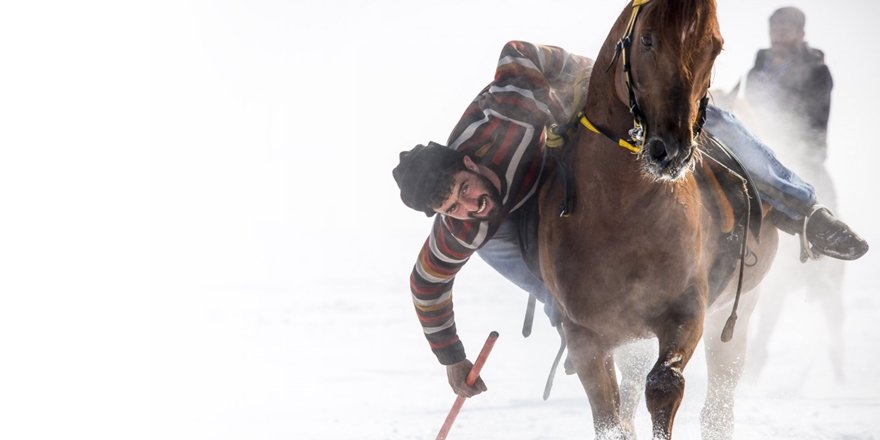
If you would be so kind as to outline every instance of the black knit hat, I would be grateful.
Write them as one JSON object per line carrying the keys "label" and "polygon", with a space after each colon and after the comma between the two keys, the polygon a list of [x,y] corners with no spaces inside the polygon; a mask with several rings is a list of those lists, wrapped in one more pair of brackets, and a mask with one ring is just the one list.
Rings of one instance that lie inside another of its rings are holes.
{"label": "black knit hat", "polygon": [[424,212],[429,217],[435,213],[428,205],[441,175],[446,169],[463,162],[464,154],[451,148],[430,141],[427,146],[419,145],[408,151],[400,152],[400,162],[394,169],[392,173],[401,191],[400,196],[404,204],[413,209]]}

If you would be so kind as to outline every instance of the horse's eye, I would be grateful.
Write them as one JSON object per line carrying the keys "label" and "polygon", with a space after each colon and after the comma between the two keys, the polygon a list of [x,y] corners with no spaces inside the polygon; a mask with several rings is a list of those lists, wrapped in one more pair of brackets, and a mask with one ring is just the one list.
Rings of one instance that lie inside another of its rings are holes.
{"label": "horse's eye", "polygon": [[646,34],[641,36],[640,41],[642,45],[649,48],[653,46],[653,39],[651,35],[650,34]]}

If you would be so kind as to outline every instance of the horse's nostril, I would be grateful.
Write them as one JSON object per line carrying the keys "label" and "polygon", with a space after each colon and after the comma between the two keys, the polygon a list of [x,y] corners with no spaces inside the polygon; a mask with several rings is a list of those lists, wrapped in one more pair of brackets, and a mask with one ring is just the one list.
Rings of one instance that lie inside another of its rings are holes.
{"label": "horse's nostril", "polygon": [[665,144],[661,141],[656,139],[649,142],[648,147],[648,152],[651,159],[657,162],[662,162],[667,156],[667,150]]}

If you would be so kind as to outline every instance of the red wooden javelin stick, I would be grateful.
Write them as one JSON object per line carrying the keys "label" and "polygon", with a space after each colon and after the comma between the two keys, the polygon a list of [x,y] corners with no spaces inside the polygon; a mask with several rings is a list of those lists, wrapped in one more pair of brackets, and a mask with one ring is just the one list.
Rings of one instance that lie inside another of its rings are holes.
{"label": "red wooden javelin stick", "polygon": [[[473,385],[479,376],[479,373],[496,341],[499,335],[497,331],[492,331],[488,337],[485,343],[466,379],[467,385]],[[441,429],[435,440],[445,440],[456,418],[466,399],[466,398],[458,395]]]}

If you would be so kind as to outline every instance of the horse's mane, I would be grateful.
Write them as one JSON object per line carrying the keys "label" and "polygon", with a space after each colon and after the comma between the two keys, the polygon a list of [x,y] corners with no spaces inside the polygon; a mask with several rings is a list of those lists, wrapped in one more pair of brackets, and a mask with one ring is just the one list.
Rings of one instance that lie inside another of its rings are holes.
{"label": "horse's mane", "polygon": [[679,69],[688,77],[692,76],[691,68],[695,55],[700,52],[697,49],[711,43],[713,38],[720,38],[719,25],[716,16],[716,0],[654,0],[649,3],[650,8],[646,8],[644,17],[645,23],[652,31],[658,41],[681,41],[681,50],[678,56]]}

